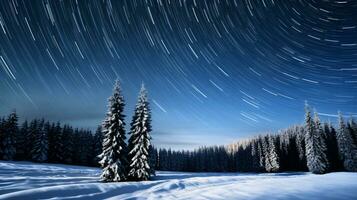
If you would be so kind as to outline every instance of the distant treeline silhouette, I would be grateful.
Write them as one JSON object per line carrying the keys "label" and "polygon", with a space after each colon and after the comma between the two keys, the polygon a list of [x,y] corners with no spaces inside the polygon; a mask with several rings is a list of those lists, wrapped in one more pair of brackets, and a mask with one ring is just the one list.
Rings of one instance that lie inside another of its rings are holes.
{"label": "distant treeline silhouette", "polygon": [[[226,146],[218,146],[202,147],[192,151],[176,151],[169,149],[161,149],[151,148],[150,152],[155,170],[202,172],[271,172],[294,171],[310,171],[314,173],[324,173],[334,171],[357,171],[357,124],[352,117],[346,122],[340,112],[338,118],[338,125],[334,126],[330,123],[321,123],[317,114],[312,117],[309,107],[306,106],[305,124],[293,126],[274,134],[264,134]],[[102,152],[102,133],[100,125],[94,134],[88,130],[74,128],[67,124],[51,123],[43,119],[35,119],[29,122],[25,121],[19,128],[17,115],[14,111],[8,117],[0,119],[0,158],[4,160],[25,160],[37,162],[44,162],[94,166],[98,166],[97,156]]]}
{"label": "distant treeline silhouette", "polygon": [[0,157],[4,160],[24,160],[38,162],[44,162],[70,164],[92,166],[97,166],[98,161],[96,155],[100,154],[102,150],[101,144],[102,136],[100,129],[93,135],[91,131],[83,129],[74,128],[67,124],[62,125],[60,122],[55,123],[51,123],[42,119],[35,119],[30,121],[26,121],[18,128],[18,117],[15,111],[6,118],[0,119]]}

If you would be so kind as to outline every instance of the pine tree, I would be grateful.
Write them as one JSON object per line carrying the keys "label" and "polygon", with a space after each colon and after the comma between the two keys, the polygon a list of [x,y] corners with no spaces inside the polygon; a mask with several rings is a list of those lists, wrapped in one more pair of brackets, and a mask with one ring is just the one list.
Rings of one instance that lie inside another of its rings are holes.
{"label": "pine tree", "polygon": [[264,171],[265,169],[265,159],[263,146],[263,142],[264,142],[262,138],[262,137],[259,136],[258,139],[258,151],[259,161],[259,165],[260,171]]}
{"label": "pine tree", "polygon": [[5,123],[4,133],[3,140],[2,151],[3,159],[6,160],[14,160],[16,153],[16,142],[15,140],[18,133],[18,118],[16,112],[12,112],[8,117]]}
{"label": "pine tree", "polygon": [[295,127],[296,135],[296,145],[298,153],[299,159],[299,169],[305,171],[307,170],[306,152],[305,135],[304,126],[297,126]]}
{"label": "pine tree", "polygon": [[36,162],[43,162],[47,161],[48,157],[48,140],[47,133],[44,127],[44,120],[41,120],[34,133],[34,138],[32,150],[31,152],[32,160]]}
{"label": "pine tree", "polygon": [[318,138],[318,143],[320,146],[320,155],[321,159],[320,161],[320,165],[323,165],[325,169],[325,172],[329,170],[330,166],[327,155],[327,149],[326,136],[324,132],[319,118],[317,112],[315,112],[314,115],[314,122],[315,132]]}
{"label": "pine tree", "polygon": [[80,165],[80,161],[79,163],[80,157],[80,145],[81,145],[79,129],[78,128],[74,128],[73,135],[72,133],[73,147],[73,152],[71,156],[72,163],[76,165]]}
{"label": "pine tree", "polygon": [[323,140],[321,128],[317,115],[315,115],[315,123],[311,116],[311,112],[307,104],[306,103],[305,110],[306,114],[305,119],[305,129],[306,133],[305,140],[306,149],[307,165],[310,172],[317,174],[323,174],[327,172],[328,170],[328,162],[326,154],[326,147],[324,143],[322,142]]}
{"label": "pine tree", "polygon": [[257,139],[253,139],[251,143],[252,143],[251,149],[252,163],[252,170],[255,171],[261,171],[262,167],[261,168],[260,157],[260,147],[259,140]]}
{"label": "pine tree", "polygon": [[38,128],[39,123],[37,119],[33,119],[30,123],[28,130],[26,134],[25,148],[26,150],[26,160],[32,160],[32,151],[33,149],[35,136]]}
{"label": "pine tree", "polygon": [[103,144],[102,153],[98,156],[100,159],[99,163],[103,169],[101,179],[106,182],[121,181],[126,180],[127,156],[127,146],[125,142],[126,137],[125,134],[125,124],[124,119],[125,115],[123,113],[125,103],[121,92],[120,86],[117,80],[114,88],[113,95],[109,99],[109,108],[107,116],[102,125],[103,131]]}
{"label": "pine tree", "polygon": [[149,162],[150,170],[150,174],[155,175],[155,170],[157,163],[157,152],[155,148],[151,145],[150,144],[149,151]]}
{"label": "pine tree", "polygon": [[336,131],[335,129],[330,122],[324,124],[324,132],[326,136],[327,152],[327,156],[330,166],[330,171],[338,171],[342,168],[342,164],[339,157],[339,152],[337,144]]}
{"label": "pine tree", "polygon": [[280,161],[281,169],[283,170],[287,169],[289,166],[289,158],[290,160],[288,153],[289,155],[289,136],[286,130],[285,131],[280,133],[277,137],[278,142],[277,145],[278,154],[281,162]]}
{"label": "pine tree", "polygon": [[[103,135],[102,131],[102,127],[100,126],[98,126],[93,139],[93,149],[94,155],[100,155],[102,151]],[[97,165],[99,161],[97,156],[94,156],[93,161],[91,161],[95,164],[93,165]]]}
{"label": "pine tree", "polygon": [[73,129],[72,127],[68,125],[64,125],[63,129],[62,130],[62,137],[63,151],[62,156],[63,154],[63,162],[66,164],[72,164],[73,162],[74,140],[73,142],[74,136]]}
{"label": "pine tree", "polygon": [[85,151],[85,162],[83,164],[87,166],[92,166],[93,164],[93,156],[94,158],[96,154],[94,154],[94,144],[93,146],[94,141],[94,137],[91,131],[90,130],[86,130],[84,136],[83,147]]}
{"label": "pine tree", "polygon": [[343,118],[341,112],[339,112],[339,128],[337,132],[337,142],[339,150],[339,154],[341,159],[343,163],[344,168],[348,171],[357,171],[357,155],[356,148],[353,142],[353,140],[347,129]]}
{"label": "pine tree", "polygon": [[93,146],[91,145],[93,142],[93,140],[91,132],[82,129],[76,131],[76,140],[77,142],[75,146],[75,163],[81,165],[88,165],[91,163],[90,154],[93,150]]}
{"label": "pine tree", "polygon": [[269,144],[267,140],[267,137],[265,136],[261,136],[262,151],[263,153],[264,163],[263,161],[264,165],[265,171],[268,172],[270,164],[269,157]]}
{"label": "pine tree", "polygon": [[168,151],[165,149],[160,149],[159,152],[159,169],[162,170],[168,170]]}
{"label": "pine tree", "polygon": [[52,124],[51,129],[51,130],[48,134],[49,148],[48,152],[49,156],[49,161],[52,162],[58,163],[63,162],[63,134],[61,126],[59,122],[55,123],[57,124]]}
{"label": "pine tree", "polygon": [[130,138],[128,143],[129,151],[129,176],[131,180],[139,181],[142,180],[147,180],[150,178],[150,174],[154,171],[149,167],[149,148],[151,144],[150,142],[151,138],[150,134],[151,130],[151,116],[147,94],[145,87],[142,85],[139,96],[134,115],[131,124]]}
{"label": "pine tree", "polygon": [[28,151],[26,148],[26,140],[28,140],[27,135],[27,134],[29,130],[28,122],[26,119],[25,121],[22,125],[20,130],[18,132],[17,130],[16,141],[16,160],[24,160],[26,159],[27,151]]}
{"label": "pine tree", "polygon": [[272,136],[269,135],[264,138],[265,153],[266,153],[265,158],[265,168],[267,172],[278,172],[280,169],[279,158],[277,154],[277,150],[275,144],[274,145],[274,140]]}

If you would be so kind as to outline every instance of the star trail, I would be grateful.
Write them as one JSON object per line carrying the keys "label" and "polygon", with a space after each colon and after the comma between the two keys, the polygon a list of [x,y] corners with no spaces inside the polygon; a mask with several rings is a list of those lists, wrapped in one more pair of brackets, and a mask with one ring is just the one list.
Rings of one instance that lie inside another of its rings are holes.
{"label": "star trail", "polygon": [[357,115],[357,0],[292,0],[288,1],[268,0],[119,0],[68,1],[64,0],[1,0],[0,5],[0,113],[6,114],[15,108],[22,118],[44,117],[53,121],[59,120],[76,126],[94,129],[105,116],[107,100],[115,80],[120,80],[127,104],[125,111],[129,122],[141,83],[145,83],[148,89],[153,113],[153,142],[159,146],[170,146],[174,148],[193,147],[205,144],[222,144],[265,131],[274,131],[303,121],[303,108],[305,100],[316,109],[322,117],[333,121],[338,110],[349,116]]}

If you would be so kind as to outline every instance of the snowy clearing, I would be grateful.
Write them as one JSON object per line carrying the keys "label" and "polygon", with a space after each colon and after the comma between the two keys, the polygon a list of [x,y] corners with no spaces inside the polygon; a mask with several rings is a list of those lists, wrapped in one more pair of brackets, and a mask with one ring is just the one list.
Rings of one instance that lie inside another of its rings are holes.
{"label": "snowy clearing", "polygon": [[96,168],[54,164],[36,164],[28,162],[10,162],[0,161],[0,199],[113,199],[215,199],[290,199],[343,199],[348,200],[357,199],[357,173],[352,173],[342,172],[323,175],[315,175],[308,173],[253,174],[247,173],[195,173],[173,172],[157,172],[158,176],[153,181],[139,182],[113,183],[101,183],[97,181],[100,173],[100,169]]}

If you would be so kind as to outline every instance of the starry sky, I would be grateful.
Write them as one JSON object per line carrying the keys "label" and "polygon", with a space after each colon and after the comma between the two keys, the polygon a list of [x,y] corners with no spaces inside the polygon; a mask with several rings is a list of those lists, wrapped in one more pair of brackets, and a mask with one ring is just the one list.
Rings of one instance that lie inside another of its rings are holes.
{"label": "starry sky", "polygon": [[104,119],[107,108],[107,99],[111,94],[114,80],[120,80],[127,105],[125,111],[127,124],[129,124],[141,83],[145,83],[149,93],[153,117],[153,141],[157,146],[177,149],[216,144],[226,144],[238,139],[268,131],[274,131],[303,122],[305,100],[318,111],[324,120],[334,120],[338,109],[348,116],[357,114],[357,0],[351,0],[141,0],[22,0],[0,0],[0,114],[5,115],[15,108],[22,120],[38,117],[69,123],[75,126],[93,129]]}

